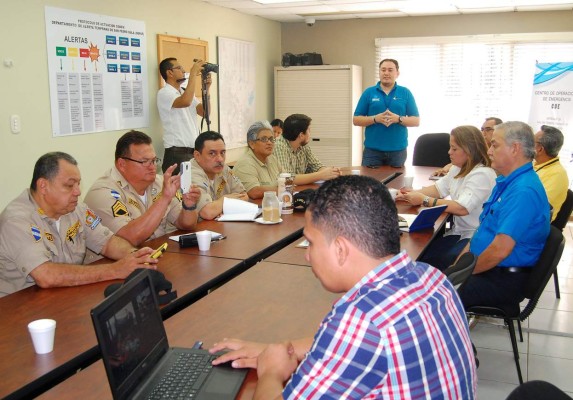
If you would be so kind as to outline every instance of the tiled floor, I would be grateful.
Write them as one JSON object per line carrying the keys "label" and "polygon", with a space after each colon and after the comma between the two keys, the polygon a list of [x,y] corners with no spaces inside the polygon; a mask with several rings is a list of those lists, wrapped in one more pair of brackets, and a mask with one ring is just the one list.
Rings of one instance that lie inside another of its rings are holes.
{"label": "tiled floor", "polygon": [[[549,282],[533,314],[522,325],[526,330],[523,343],[518,343],[521,367],[524,381],[535,380],[542,380],[550,382],[573,397],[573,223],[570,222],[564,232],[566,244],[558,269],[560,284],[561,299],[556,299],[553,280]],[[477,324],[471,331],[472,340],[477,348],[480,365],[478,372],[478,398],[483,399],[505,399],[518,384],[518,380],[508,331],[501,321],[485,320]]]}

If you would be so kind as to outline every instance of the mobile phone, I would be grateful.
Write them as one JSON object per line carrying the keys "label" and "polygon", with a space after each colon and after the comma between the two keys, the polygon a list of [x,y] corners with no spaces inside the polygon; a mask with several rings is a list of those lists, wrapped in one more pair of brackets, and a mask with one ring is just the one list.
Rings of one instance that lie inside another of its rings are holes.
{"label": "mobile phone", "polygon": [[180,166],[181,182],[181,189],[183,194],[184,194],[188,193],[191,187],[192,183],[191,166],[191,162],[189,161],[184,161],[186,162],[181,162]]}
{"label": "mobile phone", "polygon": [[160,257],[165,251],[168,245],[167,241],[166,243],[164,243],[159,247],[151,254],[151,258],[156,259]]}

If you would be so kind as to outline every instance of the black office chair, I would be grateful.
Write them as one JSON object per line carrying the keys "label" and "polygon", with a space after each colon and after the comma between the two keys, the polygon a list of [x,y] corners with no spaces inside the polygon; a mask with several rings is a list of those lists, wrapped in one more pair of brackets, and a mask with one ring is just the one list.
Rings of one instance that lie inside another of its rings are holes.
{"label": "black office chair", "polygon": [[[567,192],[566,198],[559,211],[555,219],[552,223],[552,225],[563,231],[573,211],[573,191],[569,188]],[[556,295],[556,298],[560,298],[560,293],[558,275],[557,268],[553,275],[554,279],[554,283]]]}
{"label": "black office chair", "polygon": [[461,287],[467,280],[472,274],[474,269],[477,262],[477,258],[474,254],[470,252],[466,252],[459,258],[457,262],[446,269],[442,272],[447,276],[448,279],[458,291]]}
{"label": "black office chair", "polygon": [[551,226],[549,235],[538,261],[531,271],[525,286],[525,296],[529,301],[522,311],[518,302],[499,307],[483,306],[477,306],[469,307],[466,311],[469,315],[493,317],[503,319],[507,325],[509,330],[519,382],[521,384],[523,380],[519,362],[519,356],[515,331],[514,322],[517,320],[520,337],[520,341],[523,342],[521,326],[521,322],[528,318],[535,308],[540,297],[545,287],[555,270],[563,252],[565,242],[561,231],[555,227]]}
{"label": "black office chair", "polygon": [[571,400],[573,399],[560,389],[548,382],[535,380],[521,384],[510,393],[506,400],[537,400],[541,399],[562,400]]}
{"label": "black office chair", "polygon": [[421,135],[417,140],[414,147],[412,164],[415,166],[425,166],[442,167],[450,163],[450,159],[448,154],[450,135],[446,133],[432,133]]}

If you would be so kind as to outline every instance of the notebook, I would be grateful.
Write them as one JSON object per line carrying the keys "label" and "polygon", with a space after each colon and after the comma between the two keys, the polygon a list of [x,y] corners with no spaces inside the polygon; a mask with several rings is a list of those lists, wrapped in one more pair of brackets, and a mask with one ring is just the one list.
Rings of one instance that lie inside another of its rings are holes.
{"label": "notebook", "polygon": [[[168,342],[155,293],[152,289],[151,279],[148,271],[142,271],[138,276],[128,282],[92,310],[91,315],[111,390],[115,400],[168,398],[166,394],[156,393],[162,383],[172,392],[178,385],[189,386],[185,391],[196,394],[185,398],[212,400],[234,399],[240,388],[247,373],[247,369],[234,369],[229,366],[211,367],[210,360],[215,357],[202,349],[170,348]],[[183,369],[191,369],[191,373],[199,377],[199,382],[193,383],[188,376],[182,377],[180,372],[165,385],[165,375],[178,358],[183,359]],[[207,360],[207,367],[195,368],[191,359]]]}
{"label": "notebook", "polygon": [[418,215],[410,214],[399,214],[399,219],[403,219],[400,223],[400,230],[407,232],[412,232],[422,230],[422,229],[433,228],[436,221],[439,217],[445,210],[447,208],[447,204],[433,207],[421,209]]}

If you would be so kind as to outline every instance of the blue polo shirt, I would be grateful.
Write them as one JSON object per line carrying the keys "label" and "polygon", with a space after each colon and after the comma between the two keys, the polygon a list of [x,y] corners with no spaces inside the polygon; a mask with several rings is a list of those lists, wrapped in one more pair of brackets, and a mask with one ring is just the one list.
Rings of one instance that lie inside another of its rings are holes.
{"label": "blue polo shirt", "polygon": [[[368,88],[363,92],[355,110],[354,116],[372,116],[384,112],[388,109],[392,112],[400,116],[419,116],[419,114],[415,100],[411,92],[406,88],[395,84],[391,92],[387,95],[382,89],[379,81],[376,85]],[[393,124],[388,127],[380,123],[365,127],[365,147],[381,151],[400,151],[406,149],[408,145],[407,135],[408,131],[406,127],[397,123]]]}
{"label": "blue polo shirt", "polygon": [[550,227],[550,209],[548,200],[543,186],[531,163],[527,163],[514,171],[506,177],[500,175],[488,201],[484,203],[483,210],[480,216],[480,224],[470,243],[470,251],[479,256],[489,245],[497,234],[505,234],[511,237],[516,243],[510,255],[500,262],[499,267],[532,267],[537,262],[549,233]]}

